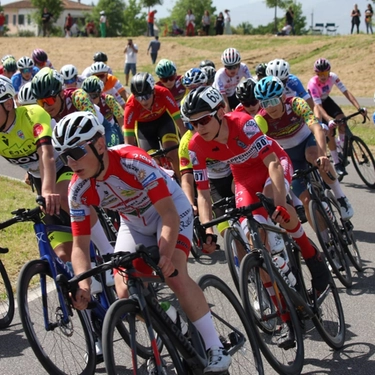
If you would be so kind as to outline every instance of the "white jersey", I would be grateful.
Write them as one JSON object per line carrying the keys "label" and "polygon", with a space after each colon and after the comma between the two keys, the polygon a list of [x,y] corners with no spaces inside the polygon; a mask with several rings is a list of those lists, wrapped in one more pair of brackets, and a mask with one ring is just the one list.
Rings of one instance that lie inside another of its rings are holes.
{"label": "white jersey", "polygon": [[227,75],[224,67],[219,69],[216,73],[214,82],[212,86],[221,92],[219,93],[226,95],[227,97],[231,97],[235,94],[235,90],[238,84],[242,78],[248,79],[246,78],[253,78],[246,64],[240,62],[240,67],[237,74],[233,77],[230,77]]}

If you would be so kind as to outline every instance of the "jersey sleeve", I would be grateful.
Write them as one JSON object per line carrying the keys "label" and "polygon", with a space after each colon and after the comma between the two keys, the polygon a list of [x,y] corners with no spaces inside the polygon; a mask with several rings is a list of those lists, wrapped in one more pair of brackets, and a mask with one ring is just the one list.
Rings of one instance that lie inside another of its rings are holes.
{"label": "jersey sleeve", "polygon": [[334,73],[330,73],[330,75],[332,78],[333,82],[340,91],[340,92],[345,93],[343,92],[347,91],[347,90],[345,86],[341,81],[338,76]]}
{"label": "jersey sleeve", "polygon": [[309,94],[305,89],[302,83],[298,78],[294,76],[291,83],[291,88],[295,91],[296,95],[297,96],[304,99],[305,100],[310,99],[311,96]]}
{"label": "jersey sleeve", "polygon": [[128,100],[125,108],[124,115],[124,125],[123,129],[124,133],[124,136],[131,136],[135,137],[136,136],[135,132],[135,128],[136,120],[138,113],[135,103],[135,99],[134,95],[131,95]]}
{"label": "jersey sleeve", "polygon": [[308,89],[309,92],[314,102],[314,104],[319,105],[323,104],[322,103],[321,97],[320,95],[320,91],[317,86],[315,82],[315,77],[311,78],[307,85]]}
{"label": "jersey sleeve", "polygon": [[165,94],[163,93],[164,98],[163,99],[165,102],[166,108],[167,110],[170,114],[173,119],[176,120],[181,118],[181,115],[179,107],[177,103],[172,95],[168,89],[166,93]]}
{"label": "jersey sleeve", "polygon": [[262,116],[258,114],[256,115],[255,115],[254,119],[261,131],[265,134],[267,134],[268,130],[268,124],[265,118]]}
{"label": "jersey sleeve", "polygon": [[106,94],[105,99],[105,101],[108,107],[111,109],[112,113],[116,119],[123,117],[123,110],[121,106],[112,95]]}
{"label": "jersey sleeve", "polygon": [[21,85],[22,79],[21,74],[19,73],[17,73],[13,75],[11,79],[13,87],[14,87],[16,93],[18,93]]}
{"label": "jersey sleeve", "polygon": [[89,95],[85,91],[81,89],[76,89],[72,94],[72,103],[77,110],[90,112],[96,116],[96,111],[93,104],[90,99]]}
{"label": "jersey sleeve", "polygon": [[178,151],[180,164],[179,165],[180,170],[181,174],[192,172],[193,168],[193,166],[190,159],[188,145],[189,147],[189,142],[193,134],[191,130],[188,130],[183,136],[180,141],[180,143]]}
{"label": "jersey sleeve", "polygon": [[194,179],[196,183],[198,190],[209,190],[209,183],[207,170],[206,159],[205,155],[201,151],[199,146],[194,137],[189,143],[188,147],[189,157],[191,161],[193,167]]}
{"label": "jersey sleeve", "polygon": [[303,118],[303,121],[310,127],[314,124],[319,123],[313,112],[307,102],[301,98],[295,96],[292,100],[292,109],[295,114]]}
{"label": "jersey sleeve", "polygon": [[29,106],[26,106],[27,110],[27,114],[32,124],[33,128],[33,134],[35,143],[38,148],[45,145],[50,145],[52,144],[51,140],[52,136],[51,119],[49,115],[43,108],[38,105],[33,105]]}

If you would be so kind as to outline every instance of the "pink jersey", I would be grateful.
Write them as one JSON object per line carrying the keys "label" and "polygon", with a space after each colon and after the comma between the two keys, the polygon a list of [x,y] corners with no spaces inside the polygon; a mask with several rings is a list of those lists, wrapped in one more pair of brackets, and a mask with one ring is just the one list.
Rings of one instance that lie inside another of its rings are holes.
{"label": "pink jersey", "polygon": [[343,93],[348,90],[340,80],[338,76],[334,73],[330,72],[328,80],[322,84],[317,76],[312,77],[308,83],[308,90],[315,104],[321,105],[324,100],[328,97],[334,85],[336,85],[339,90]]}

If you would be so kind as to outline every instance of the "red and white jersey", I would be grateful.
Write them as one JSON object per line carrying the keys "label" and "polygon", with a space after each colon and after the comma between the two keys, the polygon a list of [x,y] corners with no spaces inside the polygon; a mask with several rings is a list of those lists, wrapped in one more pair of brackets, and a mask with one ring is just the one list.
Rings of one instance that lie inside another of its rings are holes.
{"label": "red and white jersey", "polygon": [[120,145],[108,149],[109,163],[108,169],[103,180],[91,179],[83,180],[74,174],[69,186],[69,202],[72,230],[73,236],[90,234],[90,205],[100,206],[118,212],[126,222],[139,228],[146,227],[158,219],[159,215],[153,204],[162,199],[169,196],[175,197],[181,195],[181,189],[155,162],[146,152],[134,146],[126,145]]}
{"label": "red and white jersey", "polygon": [[194,135],[189,143],[189,153],[193,166],[195,180],[197,184],[197,188],[202,190],[209,189],[209,185],[207,173],[206,162],[207,158],[223,161],[231,166],[234,179],[237,184],[248,186],[252,180],[258,184],[260,179],[264,183],[268,177],[268,169],[262,160],[273,152],[280,158],[288,158],[286,153],[277,142],[268,137],[263,134],[254,120],[251,116],[242,112],[232,112],[225,115],[229,131],[227,144],[220,143],[214,140],[206,142],[198,133]]}
{"label": "red and white jersey", "polygon": [[308,83],[307,87],[313,100],[315,104],[321,105],[324,100],[328,97],[334,85],[336,85],[339,90],[343,93],[347,90],[344,84],[340,80],[338,76],[334,73],[330,72],[328,80],[322,84],[317,76],[312,77]]}

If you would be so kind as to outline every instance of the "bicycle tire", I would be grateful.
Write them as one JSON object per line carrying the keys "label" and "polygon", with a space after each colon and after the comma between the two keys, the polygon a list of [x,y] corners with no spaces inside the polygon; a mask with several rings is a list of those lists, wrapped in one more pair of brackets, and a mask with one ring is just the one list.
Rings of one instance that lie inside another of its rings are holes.
{"label": "bicycle tire", "polygon": [[[255,313],[251,300],[254,287],[249,290],[249,284],[254,283],[258,285],[264,285],[260,274],[264,277],[268,272],[265,266],[264,262],[259,253],[252,252],[246,255],[241,263],[240,272],[240,292],[244,308],[247,315],[253,319],[257,328],[256,333],[259,347],[265,357],[274,370],[281,374],[293,375],[301,373],[304,362],[304,345],[300,322],[293,304],[288,294],[288,287],[282,277],[276,269],[274,273],[275,283],[272,290],[278,290],[284,301],[283,305],[284,313],[288,313],[290,317],[290,322],[293,328],[295,336],[295,347],[287,349],[280,348],[277,343],[280,336],[280,331],[279,326],[283,323],[279,312],[270,314],[262,314],[262,319],[271,321],[274,329],[271,333],[267,333],[260,328],[259,317],[259,313]],[[262,296],[258,294],[258,299],[260,303],[262,307]],[[276,318],[277,324],[272,323]],[[254,290],[260,290],[256,286]],[[274,304],[275,309],[277,309],[276,305]]]}
{"label": "bicycle tire", "polygon": [[199,259],[203,253],[203,242],[200,234],[198,228],[197,230],[197,225],[200,224],[199,218],[197,215],[194,219],[193,226],[193,236],[192,241],[191,252],[193,256],[195,259]]}
{"label": "bicycle tire", "polygon": [[362,139],[357,136],[353,135],[350,140],[350,154],[354,167],[362,181],[371,189],[375,189],[375,162],[374,157],[367,145]]}
{"label": "bicycle tire", "polygon": [[[103,341],[103,353],[106,370],[109,375],[117,375],[121,369],[132,368],[139,374],[149,374],[145,363],[139,364],[137,357],[137,349],[132,345],[124,347],[122,339],[117,340],[119,328],[127,325],[130,337],[133,336],[137,341],[138,333],[136,330],[136,322],[140,314],[140,310],[136,301],[123,299],[115,302],[108,310],[104,319],[102,339]],[[187,375],[186,370],[175,348],[165,334],[166,333],[158,332],[168,356],[164,355],[164,352],[160,353],[164,361],[166,373],[176,373],[179,375]],[[152,328],[156,331],[156,326]]]}
{"label": "bicycle tire", "polygon": [[[63,323],[61,319],[58,291],[52,278],[47,261],[39,259],[28,262],[24,265],[19,276],[17,288],[17,299],[21,322],[30,345],[40,363],[49,374],[58,375],[70,374],[91,375],[95,373],[96,357],[91,325],[87,316],[86,312],[73,310],[73,315],[67,324]],[[49,320],[49,329],[45,330],[45,311],[47,311]],[[45,281],[45,285],[39,285],[41,278]],[[42,287],[46,287],[46,295],[41,291]]]}
{"label": "bicycle tire", "polygon": [[[346,288],[350,288],[352,285],[352,278],[349,261],[347,254],[346,245],[341,235],[340,229],[337,225],[338,218],[335,218],[335,223],[329,219],[326,212],[321,203],[314,200],[309,201],[309,210],[314,229],[322,249],[329,264],[332,271],[335,275]],[[325,203],[329,206],[332,214],[333,215],[330,201],[328,199]],[[324,234],[325,238],[323,236],[322,228],[325,228],[328,232]]]}
{"label": "bicycle tire", "polygon": [[264,374],[263,363],[256,338],[255,327],[253,321],[247,317],[239,301],[229,287],[219,278],[213,275],[204,275],[199,278],[197,283],[203,291],[210,309],[215,327],[222,341],[227,342],[231,336],[230,335],[236,334],[234,327],[244,335],[246,340],[245,344],[240,349],[233,353],[228,349],[232,357],[232,363],[229,369],[230,375],[255,374]]}
{"label": "bicycle tire", "polygon": [[14,300],[14,296],[11,284],[6,270],[1,260],[0,261],[0,329],[3,329],[9,326],[13,320],[15,308]]}

